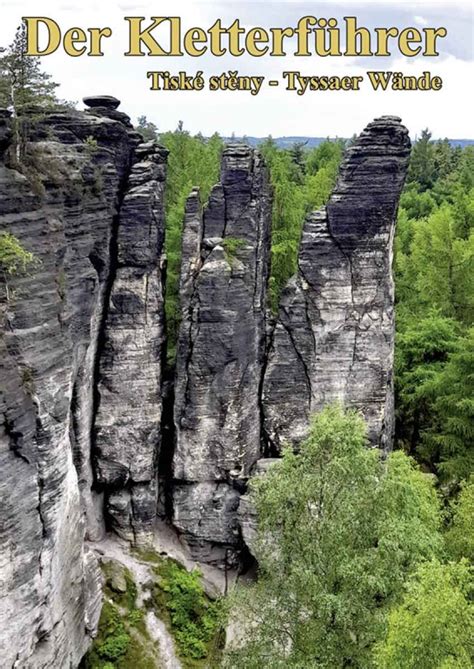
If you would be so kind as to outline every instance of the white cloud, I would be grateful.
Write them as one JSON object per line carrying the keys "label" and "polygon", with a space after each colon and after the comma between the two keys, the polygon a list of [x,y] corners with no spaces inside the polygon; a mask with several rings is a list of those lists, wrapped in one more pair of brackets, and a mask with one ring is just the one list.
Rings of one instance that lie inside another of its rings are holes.
{"label": "white cloud", "polygon": [[415,23],[421,26],[427,26],[428,24],[428,20],[421,16],[414,16],[414,19]]}

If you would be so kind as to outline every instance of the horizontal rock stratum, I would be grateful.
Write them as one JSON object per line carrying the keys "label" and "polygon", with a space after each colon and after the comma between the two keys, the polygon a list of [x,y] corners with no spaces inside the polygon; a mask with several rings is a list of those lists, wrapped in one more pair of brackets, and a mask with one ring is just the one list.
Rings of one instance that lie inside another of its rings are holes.
{"label": "horizontal rock stratum", "polygon": [[398,200],[407,169],[410,146],[407,131],[394,116],[373,121],[349,149],[328,206],[308,216],[302,233],[297,272],[283,292],[277,318],[268,315],[267,290],[270,268],[272,192],[269,173],[259,152],[243,145],[230,145],[223,153],[220,179],[204,208],[195,189],[188,199],[184,223],[180,293],[181,318],[174,385],[174,417],[167,417],[167,431],[174,421],[172,472],[160,472],[160,452],[164,430],[163,383],[166,342],[163,287],[166,279],[164,205],[167,151],[155,143],[144,143],[114,98],[85,98],[91,108],[86,112],[31,109],[24,164],[17,163],[12,117],[0,112],[0,233],[12,233],[37,260],[28,273],[17,276],[0,273],[0,656],[4,667],[41,669],[78,666],[98,625],[102,589],[97,562],[87,543],[112,532],[138,546],[152,541],[156,516],[161,512],[159,483],[169,492],[170,519],[195,558],[221,566],[239,563],[244,538],[251,542],[255,514],[244,495],[251,474],[265,471],[284,443],[303,439],[310,413],[335,400],[362,411],[367,420],[372,445],[390,449],[393,424],[393,321],[392,246]]}

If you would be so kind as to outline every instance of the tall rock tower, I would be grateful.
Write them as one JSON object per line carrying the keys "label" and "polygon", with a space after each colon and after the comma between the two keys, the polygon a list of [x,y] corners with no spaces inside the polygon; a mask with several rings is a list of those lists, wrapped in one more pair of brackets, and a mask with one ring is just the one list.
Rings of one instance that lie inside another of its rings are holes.
{"label": "tall rock tower", "polygon": [[242,487],[260,454],[261,418],[259,395],[264,364],[266,298],[269,267],[271,212],[271,192],[267,170],[259,153],[245,146],[235,145],[225,149],[222,160],[221,182],[212,190],[208,204],[202,213],[198,192],[193,192],[187,204],[184,232],[181,283],[181,326],[178,345],[175,396],[176,447],[173,466],[174,486],[173,499],[174,523],[197,558],[207,561],[221,561],[226,556],[231,561],[232,551],[239,542],[236,514]]}
{"label": "tall rock tower", "polygon": [[368,423],[369,439],[373,445],[386,449],[391,446],[393,429],[394,286],[392,276],[393,241],[398,203],[407,171],[410,149],[409,133],[397,117],[385,116],[369,124],[346,154],[334,191],[326,207],[307,216],[300,244],[298,270],[282,294],[277,321],[270,340],[262,397],[265,435],[276,452],[286,442],[294,443],[305,437],[310,415],[329,403],[337,401],[361,411]]}

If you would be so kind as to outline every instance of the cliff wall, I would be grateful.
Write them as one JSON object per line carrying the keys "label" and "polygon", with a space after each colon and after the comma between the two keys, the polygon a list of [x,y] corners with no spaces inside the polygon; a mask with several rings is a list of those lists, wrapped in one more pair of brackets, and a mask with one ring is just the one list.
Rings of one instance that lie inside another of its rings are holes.
{"label": "cliff wall", "polygon": [[249,477],[266,470],[285,442],[298,443],[305,435],[310,414],[335,400],[357,409],[366,417],[371,444],[389,450],[393,432],[393,312],[392,251],[397,205],[409,161],[408,133],[396,117],[383,117],[370,124],[348,151],[328,206],[307,216],[301,239],[297,272],[283,292],[277,317],[268,316],[267,289],[270,267],[272,192],[269,173],[259,152],[242,145],[229,145],[223,153],[221,176],[204,207],[195,189],[187,201],[183,231],[180,300],[181,317],[174,383],[173,431],[172,474],[159,468],[163,432],[163,395],[164,355],[166,350],[164,220],[167,151],[155,143],[144,143],[114,98],[89,99],[88,112],[30,110],[24,120],[20,161],[15,150],[15,119],[0,113],[0,233],[12,233],[36,259],[28,272],[14,276],[1,272],[0,301],[0,654],[4,667],[77,667],[95,631],[101,606],[101,580],[96,558],[87,545],[111,531],[135,545],[151,545],[165,489],[170,520],[194,558],[221,566],[238,565],[246,539],[250,545],[255,518],[245,494]]}
{"label": "cliff wall", "polygon": [[[104,491],[109,508],[112,497],[105,463],[118,469],[124,465],[119,454],[109,454],[103,444],[103,419],[107,406],[105,400],[97,414],[98,402],[126,345],[107,358],[106,352],[111,345],[110,322],[117,323],[116,340],[126,340],[127,306],[145,310],[136,297],[148,271],[153,294],[148,307],[151,334],[143,327],[142,339],[150,348],[139,355],[151,359],[149,379],[156,408],[150,440],[159,440],[159,349],[162,338],[162,305],[159,259],[162,228],[163,152],[139,146],[142,141],[126,115],[115,110],[116,102],[105,99],[87,113],[71,111],[56,112],[34,109],[22,120],[26,135],[19,163],[12,146],[14,120],[4,114],[0,122],[0,231],[13,234],[35,257],[35,265],[23,276],[2,276],[0,358],[1,523],[0,528],[0,655],[4,667],[56,667],[77,666],[97,625],[101,602],[100,571],[84,539],[99,539],[105,532]],[[132,399],[125,388],[136,373],[131,369],[118,397],[123,414],[135,422]],[[148,441],[144,438],[139,444],[128,442],[137,459],[150,460]],[[135,206],[133,241],[127,244],[127,223]],[[143,523],[148,499],[132,518]],[[153,248],[154,257],[144,260],[147,245]],[[144,484],[153,478],[149,461]],[[156,219],[156,230],[151,230],[150,220]],[[143,216],[136,215],[143,201]],[[132,482],[144,483],[137,474]],[[115,495],[120,494],[120,486],[115,484]],[[140,256],[136,267],[133,252]],[[138,426],[127,428],[135,435]],[[131,496],[141,497],[132,487]],[[121,319],[114,309],[123,311]]]}

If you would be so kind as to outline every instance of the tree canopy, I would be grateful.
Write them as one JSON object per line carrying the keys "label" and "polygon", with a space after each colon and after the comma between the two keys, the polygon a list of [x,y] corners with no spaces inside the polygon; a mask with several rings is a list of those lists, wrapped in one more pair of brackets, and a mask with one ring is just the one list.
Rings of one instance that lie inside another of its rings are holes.
{"label": "tree canopy", "polygon": [[10,108],[17,114],[21,113],[22,109],[29,105],[52,106],[58,103],[55,91],[59,85],[53,81],[50,75],[42,71],[39,57],[31,57],[26,55],[27,45],[26,27],[23,22],[18,28],[13,42],[6,48],[0,58],[0,106]]}
{"label": "tree canopy", "polygon": [[471,669],[474,663],[474,607],[472,603],[473,585],[472,570],[466,561],[444,564],[434,560],[420,565],[415,575],[410,579],[402,602],[390,612],[388,620],[388,631],[385,639],[376,650],[376,666],[381,669]]}
{"label": "tree canopy", "polygon": [[359,416],[331,406],[313,418],[309,436],[297,454],[288,448],[281,461],[272,466],[265,476],[257,478],[251,489],[258,516],[258,536],[255,553],[259,566],[258,583],[239,591],[236,602],[238,620],[243,629],[244,645],[229,652],[228,667],[308,667],[334,669],[350,666],[367,669],[374,665],[372,646],[383,637],[388,610],[401,598],[405,580],[421,561],[438,556],[442,550],[441,515],[433,480],[420,472],[413,461],[399,451],[384,459],[378,451],[367,448],[364,423]]}

